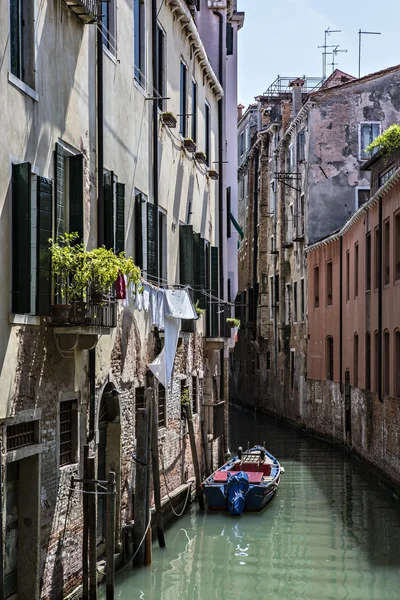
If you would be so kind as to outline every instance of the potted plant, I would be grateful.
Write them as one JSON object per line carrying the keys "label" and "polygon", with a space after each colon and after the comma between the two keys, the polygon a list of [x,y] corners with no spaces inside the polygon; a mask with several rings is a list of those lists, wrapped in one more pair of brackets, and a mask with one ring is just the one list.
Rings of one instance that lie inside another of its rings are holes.
{"label": "potted plant", "polygon": [[163,124],[170,128],[175,128],[177,124],[177,120],[175,116],[174,116],[172,112],[171,112],[166,111],[161,113],[161,120]]}
{"label": "potted plant", "polygon": [[71,309],[71,302],[83,296],[83,290],[79,284],[79,276],[77,279],[77,274],[81,268],[83,260],[84,249],[82,244],[76,243],[78,239],[78,233],[66,233],[58,236],[57,240],[49,239],[50,249],[52,260],[52,273],[55,282],[57,302],[51,306],[51,316],[54,323],[60,324],[64,324],[68,323]]}
{"label": "potted plant", "polygon": [[199,151],[195,153],[195,160],[202,164],[206,164],[207,160],[207,157],[204,151]]}
{"label": "potted plant", "polygon": [[197,145],[196,144],[191,138],[184,138],[183,141],[183,145],[185,149],[192,153],[196,152]]}
{"label": "potted plant", "polygon": [[81,276],[90,288],[90,293],[92,301],[96,304],[100,304],[109,301],[111,288],[116,281],[119,274],[126,275],[128,283],[138,283],[140,276],[140,269],[136,266],[131,258],[126,258],[124,251],[117,255],[110,249],[104,247],[95,248],[85,253],[85,259]]}
{"label": "potted plant", "polygon": [[230,318],[232,317],[228,318],[227,317],[226,322],[227,326],[231,328],[240,327],[240,320],[236,318]]}
{"label": "potted plant", "polygon": [[205,309],[201,308],[199,305],[199,300],[197,300],[195,305],[194,307],[196,312],[198,316],[202,316],[205,312]]}
{"label": "potted plant", "polygon": [[209,178],[213,180],[218,180],[219,176],[218,172],[217,171],[213,169],[209,169],[208,174]]}

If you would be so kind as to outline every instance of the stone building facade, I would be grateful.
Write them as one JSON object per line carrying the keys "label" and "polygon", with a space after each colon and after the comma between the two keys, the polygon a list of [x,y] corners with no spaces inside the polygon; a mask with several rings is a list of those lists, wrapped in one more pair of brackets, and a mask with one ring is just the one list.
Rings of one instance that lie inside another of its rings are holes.
{"label": "stone building facade", "polygon": [[[183,0],[167,0],[157,7],[151,0],[51,2],[9,0],[0,27],[1,64],[0,69],[3,143],[0,150],[0,272],[3,283],[0,292],[0,402],[4,579],[5,598],[32,599],[64,598],[76,592],[82,575],[82,494],[71,488],[72,477],[82,477],[84,444],[96,461],[96,475],[103,480],[111,469],[116,473],[117,503],[116,552],[126,552],[127,531],[132,527],[135,488],[136,414],[143,405],[145,387],[154,385],[158,409],[162,495],[186,483],[193,473],[186,422],[181,417],[181,393],[187,388],[194,412],[194,424],[202,472],[206,454],[216,462],[228,441],[226,425],[217,431],[208,415],[215,405],[227,404],[228,336],[219,310],[229,312],[222,268],[226,264],[226,231],[218,226],[226,216],[224,130],[235,129],[236,115],[223,110],[225,86],[230,86],[237,59],[237,33],[244,20],[232,2],[187,2]],[[164,336],[148,312],[127,306],[110,296],[100,303],[89,296],[83,320],[54,325],[51,315],[56,302],[47,238],[77,230],[87,250],[104,244],[133,258],[141,270],[142,280],[159,289],[189,286],[206,312],[198,320],[182,324],[171,380],[166,390],[150,375],[149,364],[161,351]],[[201,21],[210,17],[222,25],[216,48],[201,36]],[[104,504],[100,496],[97,500],[97,534],[99,558],[104,550]],[[225,63],[228,29],[234,41],[229,73],[222,79],[219,62]],[[202,422],[208,426],[202,436]]]}

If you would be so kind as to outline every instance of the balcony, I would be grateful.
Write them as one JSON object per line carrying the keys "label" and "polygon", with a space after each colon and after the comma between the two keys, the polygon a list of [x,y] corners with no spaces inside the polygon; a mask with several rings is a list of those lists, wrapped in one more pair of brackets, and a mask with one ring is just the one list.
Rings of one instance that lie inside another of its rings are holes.
{"label": "balcony", "polygon": [[98,20],[98,10],[99,4],[98,0],[65,0],[66,3],[71,9],[85,24],[89,24],[94,23]]}

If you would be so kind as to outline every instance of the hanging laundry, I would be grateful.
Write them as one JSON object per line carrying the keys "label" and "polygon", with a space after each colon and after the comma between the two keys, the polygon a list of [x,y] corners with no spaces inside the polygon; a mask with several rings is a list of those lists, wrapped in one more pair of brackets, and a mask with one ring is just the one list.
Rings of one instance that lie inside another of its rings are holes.
{"label": "hanging laundry", "polygon": [[157,291],[155,288],[151,288],[150,297],[150,305],[152,321],[153,326],[158,327],[159,322],[158,313],[158,298]]}
{"label": "hanging laundry", "polygon": [[149,284],[145,283],[144,282],[143,289],[143,307],[146,312],[150,311],[150,291],[151,289]]}
{"label": "hanging laundry", "polygon": [[116,299],[119,300],[125,300],[126,298],[126,287],[125,280],[123,274],[119,272],[115,286],[116,292]]}
{"label": "hanging laundry", "polygon": [[164,328],[164,324],[165,302],[165,290],[163,289],[159,289],[157,293],[157,300],[158,322],[158,328],[161,330],[165,329]]}
{"label": "hanging laundry", "polygon": [[135,301],[134,305],[137,310],[142,311],[143,309],[143,295],[140,290],[141,286],[142,285],[138,284],[136,285],[135,296]]}
{"label": "hanging laundry", "polygon": [[198,317],[189,293],[189,289],[185,288],[184,289],[172,290],[165,290],[166,308],[166,313],[176,318],[187,319],[197,319]]}

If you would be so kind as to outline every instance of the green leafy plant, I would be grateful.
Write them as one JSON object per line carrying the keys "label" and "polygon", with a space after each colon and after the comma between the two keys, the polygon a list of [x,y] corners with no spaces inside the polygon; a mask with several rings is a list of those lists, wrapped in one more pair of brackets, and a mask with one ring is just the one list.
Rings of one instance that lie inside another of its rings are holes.
{"label": "green leafy plant", "polygon": [[99,248],[95,248],[85,253],[85,258],[81,275],[82,279],[86,281],[87,285],[91,285],[92,293],[103,295],[108,294],[112,285],[116,282],[117,278],[120,273],[126,276],[128,285],[132,282],[138,284],[140,277],[140,269],[134,263],[130,257],[126,257],[124,251],[117,255],[110,249],[104,247]]}
{"label": "green leafy plant", "polygon": [[376,150],[383,156],[387,156],[400,147],[400,125],[396,124],[393,124],[372,142],[366,149],[367,152],[371,153]]}
{"label": "green leafy plant", "polygon": [[58,236],[57,240],[49,239],[50,250],[52,257],[52,273],[55,280],[58,291],[63,302],[67,303],[72,300],[82,297],[86,288],[86,284],[81,281],[81,273],[83,266],[84,249],[83,244],[77,243],[79,237],[77,233],[65,233]]}
{"label": "green leafy plant", "polygon": [[185,387],[182,392],[181,395],[181,403],[183,406],[187,406],[190,404],[189,389],[188,387]]}
{"label": "green leafy plant", "polygon": [[228,317],[226,320],[227,325],[233,328],[234,327],[240,327],[241,322],[240,321],[239,319]]}
{"label": "green leafy plant", "polygon": [[197,314],[198,315],[200,316],[204,314],[205,313],[205,309],[200,308],[199,304],[199,300],[197,300],[195,305],[194,307]]}

